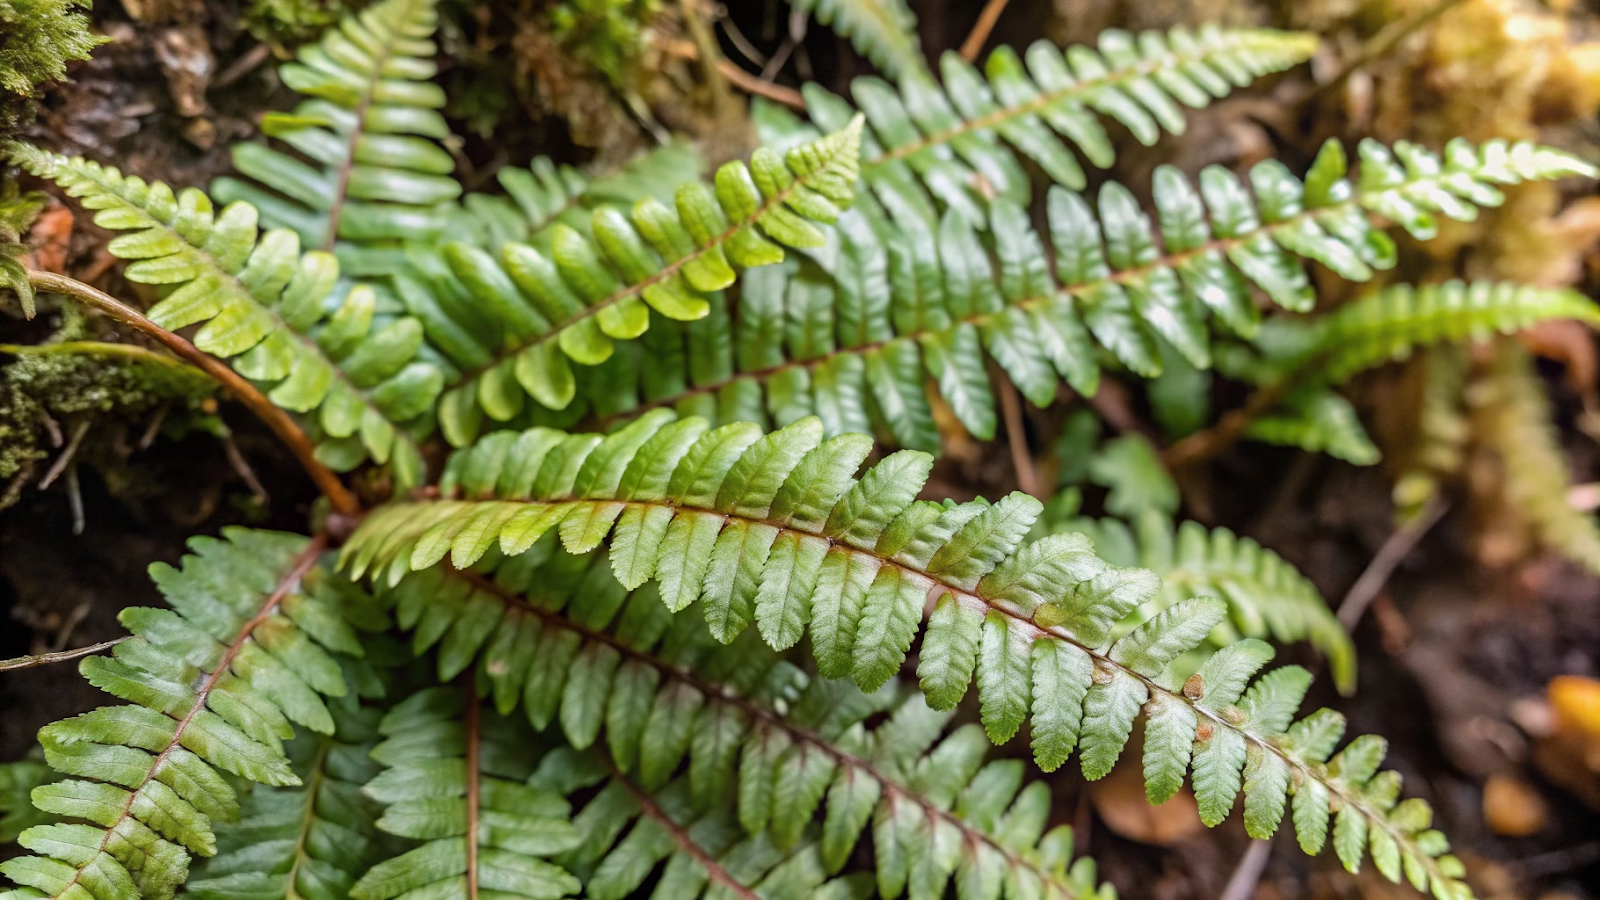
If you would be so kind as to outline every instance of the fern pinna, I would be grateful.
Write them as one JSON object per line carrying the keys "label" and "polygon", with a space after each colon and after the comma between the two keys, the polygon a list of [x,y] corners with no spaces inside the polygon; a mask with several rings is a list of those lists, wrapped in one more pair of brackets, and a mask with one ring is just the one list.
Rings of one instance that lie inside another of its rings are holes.
{"label": "fern pinna", "polygon": [[[932,465],[927,454],[901,450],[855,477],[872,444],[854,434],[824,439],[821,422],[810,418],[769,434],[743,422],[718,428],[658,410],[607,437],[540,430],[492,435],[451,459],[438,500],[399,503],[371,514],[344,548],[353,573],[379,572],[391,583],[449,557],[456,568],[470,567],[493,549],[516,557],[553,531],[569,553],[587,553],[608,541],[610,567],[626,588],[656,579],[665,608],[677,613],[698,601],[712,636],[729,642],[753,624],[776,649],[794,645],[809,626],[819,673],[877,691],[897,672],[919,630],[923,630],[918,673],[931,706],[952,709],[976,677],[983,721],[991,739],[1004,743],[1030,718],[1034,761],[1049,772],[1079,748],[1086,777],[1103,777],[1119,757],[1139,713],[1146,713],[1145,768],[1149,799],[1160,803],[1178,790],[1190,768],[1204,821],[1216,825],[1244,792],[1246,829],[1259,838],[1275,832],[1293,791],[1295,828],[1308,852],[1321,849],[1331,829],[1338,856],[1354,869],[1369,852],[1381,872],[1448,896],[1467,892],[1421,801],[1397,802],[1398,776],[1378,773],[1382,740],[1359,738],[1330,762],[1344,728],[1341,716],[1326,710],[1290,725],[1311,676],[1298,666],[1277,669],[1249,683],[1272,654],[1269,645],[1250,639],[1217,651],[1193,674],[1173,670],[1170,663],[1199,644],[1227,613],[1220,600],[1196,599],[1174,605],[1113,643],[1111,626],[1160,590],[1155,573],[1105,564],[1082,535],[1064,534],[1022,543],[1042,507],[1017,493],[995,503],[946,504],[914,500]],[[925,629],[921,625],[924,604],[938,598]]]}

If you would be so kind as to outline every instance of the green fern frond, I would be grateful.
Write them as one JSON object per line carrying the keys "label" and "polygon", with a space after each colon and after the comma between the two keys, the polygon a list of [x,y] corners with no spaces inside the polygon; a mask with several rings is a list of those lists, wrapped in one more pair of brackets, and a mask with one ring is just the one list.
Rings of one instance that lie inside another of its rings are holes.
{"label": "green fern frond", "polygon": [[1564,556],[1592,572],[1600,573],[1600,525],[1592,514],[1574,508],[1568,498],[1571,485],[1568,467],[1552,417],[1552,407],[1526,348],[1514,340],[1501,340],[1496,344],[1489,370],[1467,388],[1467,401],[1474,439],[1499,459],[1498,482],[1506,508],[1528,525],[1540,546]]}
{"label": "green fern frond", "polygon": [[1381,457],[1381,452],[1368,435],[1353,405],[1343,396],[1323,386],[1311,385],[1293,391],[1279,401],[1271,411],[1249,422],[1242,435],[1251,440],[1326,454],[1358,466],[1375,465]]}
{"label": "green fern frond", "polygon": [[[822,422],[810,418],[768,435],[749,422],[710,429],[702,419],[677,420],[662,410],[606,437],[544,431],[494,434],[450,460],[438,500],[400,503],[375,511],[353,535],[342,557],[355,574],[383,572],[392,580],[450,557],[457,568],[471,566],[493,547],[514,557],[554,530],[569,553],[588,553],[609,539],[611,568],[628,588],[654,577],[667,608],[677,613],[698,600],[713,636],[728,642],[754,624],[776,649],[794,645],[808,628],[819,672],[876,691],[900,669],[919,630],[923,630],[918,671],[932,707],[952,708],[976,677],[984,727],[997,744],[1009,740],[1031,716],[1034,757],[1044,770],[1054,770],[1078,747],[1087,777],[1103,777],[1122,753],[1139,712],[1147,712],[1146,781],[1151,800],[1161,802],[1177,790],[1191,764],[1203,819],[1212,825],[1224,818],[1243,789],[1246,828],[1256,838],[1273,834],[1294,791],[1296,828],[1307,851],[1318,851],[1326,840],[1331,804],[1338,807],[1335,844],[1346,867],[1357,868],[1368,848],[1381,873],[1396,881],[1404,874],[1441,897],[1468,896],[1461,869],[1420,800],[1397,805],[1398,775],[1376,775],[1382,740],[1361,737],[1329,765],[1344,719],[1328,710],[1289,726],[1311,677],[1299,667],[1280,668],[1245,686],[1271,655],[1270,645],[1247,639],[1215,653],[1188,678],[1171,664],[1199,645],[1228,612],[1221,600],[1197,599],[1172,606],[1114,642],[1114,624],[1155,597],[1161,582],[1150,570],[1116,568],[1098,558],[1082,535],[1058,535],[1023,543],[1042,506],[1030,496],[1015,493],[996,503],[945,504],[914,500],[931,471],[932,457],[910,450],[893,454],[855,478],[873,442],[860,434],[824,439]],[[925,630],[921,628],[924,604],[940,597]]]}
{"label": "green fern frond", "polygon": [[387,0],[346,17],[317,43],[301,47],[297,61],[279,69],[284,84],[308,98],[289,113],[268,114],[262,123],[264,133],[293,149],[310,163],[263,143],[240,143],[233,148],[234,167],[249,181],[224,176],[211,190],[220,202],[246,201],[258,209],[269,227],[293,229],[305,246],[336,253],[346,273],[356,277],[392,272],[401,241],[424,241],[444,234],[449,206],[461,193],[452,156],[441,144],[451,133],[439,109],[445,105],[444,91],[430,81],[437,72],[432,36],[437,24],[434,0]]}
{"label": "green fern frond", "polygon": [[459,210],[446,230],[451,239],[484,247],[497,247],[509,241],[540,242],[535,238],[558,221],[592,237],[589,230],[593,212],[603,206],[630,207],[647,196],[669,204],[678,185],[699,177],[705,164],[697,150],[688,143],[669,143],[633,159],[620,169],[589,177],[573,167],[555,164],[545,157],[536,157],[528,167],[505,166],[496,172],[496,179],[505,195],[471,192],[461,198]]}
{"label": "green fern frond", "polygon": [[[888,208],[936,219],[935,208],[948,206],[974,225],[987,221],[985,197],[998,197],[1025,204],[1031,194],[1022,159],[1036,163],[1055,182],[1076,189],[1087,181],[1074,149],[1095,168],[1109,167],[1116,154],[1100,116],[1119,122],[1142,144],[1151,145],[1165,132],[1181,135],[1185,128],[1184,108],[1201,108],[1259,76],[1287,69],[1309,58],[1318,43],[1313,35],[1265,30],[1203,29],[1133,34],[1114,29],[1101,32],[1096,48],[1034,43],[1022,58],[1008,46],[990,53],[982,73],[952,51],[941,57],[942,87],[927,77],[907,77],[896,87],[870,76],[853,80],[850,93],[870,125],[862,146],[862,177]],[[849,103],[812,83],[803,89],[809,116],[824,130],[841,128],[855,113]]]}
{"label": "green fern frond", "polygon": [[1217,597],[1228,603],[1229,617],[1210,634],[1210,643],[1220,649],[1244,637],[1270,638],[1278,642],[1307,641],[1327,658],[1337,688],[1347,696],[1355,690],[1356,658],[1352,641],[1314,584],[1282,557],[1248,537],[1241,537],[1225,527],[1208,528],[1195,521],[1173,522],[1170,516],[1148,509],[1131,520],[1072,518],[1049,522],[1041,533],[1083,532],[1093,539],[1097,554],[1115,565],[1147,567],[1162,578],[1162,588],[1155,601],[1121,624],[1129,631],[1166,609],[1195,596]]}
{"label": "green fern frond", "polygon": [[392,835],[422,842],[413,849],[375,864],[350,890],[351,900],[388,900],[417,890],[432,895],[478,896],[479,889],[516,897],[555,898],[579,892],[581,885],[570,873],[543,858],[577,847],[580,835],[570,820],[570,807],[563,797],[531,788],[525,783],[533,770],[532,735],[512,720],[480,715],[479,704],[457,687],[435,687],[413,694],[385,715],[377,729],[385,739],[372,750],[372,758],[386,768],[366,785],[365,793],[385,808],[377,826]]}
{"label": "green fern frond", "polygon": [[1317,378],[1333,384],[1343,383],[1361,371],[1408,358],[1417,348],[1443,343],[1482,342],[1497,334],[1510,334],[1547,320],[1570,319],[1594,325],[1600,324],[1600,308],[1577,291],[1563,288],[1544,288],[1511,283],[1454,281],[1420,286],[1400,285],[1388,287],[1308,322],[1278,325],[1290,335],[1263,335],[1262,344],[1303,342],[1307,345],[1289,364],[1314,366]]}
{"label": "green fern frond", "polygon": [[[843,681],[810,680],[748,632],[725,647],[689,616],[671,617],[651,584],[629,593],[618,583],[604,554],[562,555],[550,533],[527,552],[471,574],[439,567],[409,575],[388,593],[401,628],[413,632],[418,653],[437,647],[438,678],[449,681],[474,668],[477,682],[504,715],[521,705],[535,729],[558,728],[570,746],[583,750],[605,746],[611,764],[650,791],[660,789],[687,759],[689,798],[698,810],[737,805],[738,820],[750,834],[765,834],[779,850],[792,850],[824,805],[823,858],[828,873],[840,871],[872,809],[885,817],[898,845],[928,825],[969,849],[971,874],[955,880],[959,898],[990,896],[984,886],[1001,877],[1042,886],[1051,896],[1096,897],[1094,863],[1083,859],[1071,865],[1070,829],[1050,830],[1021,811],[1045,802],[1043,786],[1031,786],[1013,816],[997,816],[1011,801],[1010,796],[973,797],[995,783],[1016,762],[996,763],[987,776],[976,775],[986,741],[976,727],[947,736],[942,750],[925,748],[950,718],[916,701],[897,705],[887,690],[867,697]],[[915,877],[943,885],[957,854],[918,861]],[[899,852],[879,852],[880,878],[904,881],[905,857]],[[857,726],[893,704],[898,724],[862,734]]]}
{"label": "green fern frond", "polygon": [[[1163,341],[1201,369],[1213,363],[1213,330],[1254,337],[1261,320],[1249,288],[1257,287],[1287,310],[1308,311],[1315,298],[1301,259],[1315,260],[1347,279],[1363,281],[1394,264],[1395,246],[1373,219],[1397,221],[1419,239],[1433,236],[1437,217],[1470,218],[1477,206],[1500,203],[1497,185],[1589,172],[1573,157],[1527,144],[1453,142],[1442,158],[1410,144],[1390,150],[1370,141],[1361,144],[1361,171],[1352,181],[1341,145],[1326,143],[1303,184],[1274,160],[1255,165],[1245,183],[1219,166],[1203,170],[1196,186],[1170,166],[1156,170],[1154,221],[1123,186],[1110,182],[1099,192],[1098,211],[1074,191],[1052,187],[1047,205],[1055,272],[1049,271],[1045,244],[1022,207],[997,199],[990,207],[987,234],[981,235],[951,211],[938,221],[885,216],[865,204],[840,218],[836,239],[805,262],[754,271],[742,282],[736,317],[720,303],[690,329],[661,329],[589,378],[590,405],[603,419],[663,405],[713,420],[786,424],[808,414],[821,416],[830,434],[885,431],[901,446],[934,450],[939,441],[923,382],[931,380],[962,424],[977,438],[993,438],[997,416],[986,362],[995,361],[1031,402],[1043,408],[1055,399],[1062,379],[1085,396],[1097,390],[1101,349],[1142,377],[1158,375]],[[1520,300],[1494,294],[1493,308],[1512,309]],[[1357,332],[1358,312],[1332,326]],[[1427,319],[1404,332],[1421,334]]]}
{"label": "green fern frond", "polygon": [[891,80],[898,81],[908,77],[928,77],[928,68],[919,42],[916,17],[904,0],[792,0],[791,6],[847,38],[858,52],[870,60]]}
{"label": "green fern frond", "polygon": [[0,872],[22,887],[10,898],[170,898],[187,873],[190,855],[210,856],[218,849],[212,823],[237,817],[237,792],[223,772],[261,784],[281,786],[300,782],[281,748],[296,724],[331,734],[336,725],[322,698],[343,695],[347,688],[334,653],[362,654],[355,624],[382,627],[383,615],[359,589],[319,568],[323,543],[285,534],[229,528],[222,539],[196,537],[180,569],[157,563],[151,573],[173,609],[127,608],[119,618],[136,637],[117,646],[112,658],[89,657],[80,666],[87,680],[130,705],[104,708],[50,725],[39,733],[48,764],[69,778],[33,791],[34,805],[68,822],[29,828],[18,842],[38,855],[0,862]]}
{"label": "green fern frond", "polygon": [[14,843],[21,832],[35,825],[47,824],[53,818],[33,806],[30,798],[33,790],[43,785],[59,780],[59,776],[41,759],[26,758],[0,765],[0,845]]}
{"label": "green fern frond", "polygon": [[423,327],[416,319],[378,314],[376,297],[369,288],[355,287],[331,305],[340,270],[334,256],[320,251],[301,252],[297,235],[283,228],[258,235],[256,210],[247,203],[234,202],[216,213],[204,192],[191,188],[176,194],[166,184],[148,182],[90,161],[14,145],[11,159],[34,174],[54,181],[94,212],[96,225],[123,233],[107,246],[112,254],[131,261],[124,274],[132,282],[160,286],[165,297],[147,312],[152,321],[170,330],[205,322],[192,338],[199,349],[229,359],[243,376],[272,385],[267,395],[282,408],[301,413],[320,438],[318,455],[335,468],[349,469],[367,457],[391,464],[400,483],[417,484],[425,473],[414,431],[440,391],[443,376],[436,365],[417,359],[424,342]]}
{"label": "green fern frond", "polygon": [[333,735],[301,735],[285,746],[285,754],[302,783],[296,786],[256,787],[242,799],[240,821],[217,826],[217,855],[202,861],[185,887],[184,895],[200,900],[285,900],[289,898],[344,898],[360,875],[382,855],[375,805],[361,793],[362,787],[379,773],[380,767],[368,757],[377,739],[376,727],[382,712],[348,696],[327,700],[337,726]]}
{"label": "green fern frond", "polygon": [[607,206],[592,213],[592,238],[559,222],[549,228],[547,247],[509,242],[496,255],[461,242],[444,246],[442,271],[420,290],[401,290],[431,340],[459,371],[442,397],[437,416],[447,438],[457,446],[471,442],[486,419],[498,423],[514,420],[532,402],[560,410],[572,401],[577,381],[568,360],[591,366],[609,358],[617,341],[631,341],[651,328],[651,310],[667,319],[690,320],[706,316],[712,295],[734,282],[737,268],[767,265],[784,260],[784,246],[799,248],[821,246],[828,237],[815,223],[831,222],[853,201],[861,123],[858,119],[832,135],[782,153],[761,147],[749,163],[731,162],[718,169],[713,188],[697,181],[678,187],[675,208],[646,197],[627,214]]}

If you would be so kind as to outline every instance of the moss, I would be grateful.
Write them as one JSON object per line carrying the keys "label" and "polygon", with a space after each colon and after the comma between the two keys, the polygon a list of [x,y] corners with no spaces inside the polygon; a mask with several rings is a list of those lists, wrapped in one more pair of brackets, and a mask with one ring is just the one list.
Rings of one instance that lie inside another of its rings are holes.
{"label": "moss", "polygon": [[16,128],[28,113],[30,102],[43,82],[65,78],[68,61],[87,59],[91,50],[107,39],[90,34],[88,19],[80,10],[89,7],[87,0],[0,0],[0,135]]}

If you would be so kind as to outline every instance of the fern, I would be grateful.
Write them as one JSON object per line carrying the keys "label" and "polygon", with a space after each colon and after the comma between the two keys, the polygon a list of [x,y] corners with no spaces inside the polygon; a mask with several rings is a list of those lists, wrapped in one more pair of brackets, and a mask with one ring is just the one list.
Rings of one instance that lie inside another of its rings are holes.
{"label": "fern", "polygon": [[69,778],[33,791],[38,809],[73,821],[29,828],[18,841],[37,855],[0,862],[0,871],[22,887],[7,897],[169,898],[186,876],[190,855],[211,856],[218,849],[212,823],[237,816],[237,793],[223,772],[266,785],[298,784],[281,742],[293,734],[291,722],[329,734],[336,725],[322,697],[345,694],[345,683],[332,651],[359,656],[363,648],[353,624],[381,628],[382,616],[359,591],[318,569],[324,543],[290,535],[232,528],[223,539],[195,538],[181,570],[157,563],[151,573],[174,610],[128,608],[120,618],[136,637],[116,647],[114,658],[89,657],[80,666],[87,680],[131,705],[104,708],[48,726],[39,734],[49,765]]}
{"label": "fern", "polygon": [[482,719],[475,699],[468,703],[462,690],[439,686],[413,694],[388,713],[377,728],[386,739],[372,750],[372,757],[387,768],[365,786],[365,792],[385,807],[377,826],[392,834],[424,843],[370,868],[349,892],[353,900],[385,900],[413,891],[474,897],[481,890],[528,898],[563,897],[582,887],[570,874],[541,858],[576,846],[580,835],[568,820],[570,809],[564,799],[534,790],[523,784],[532,771],[528,738],[505,719]]}
{"label": "fern", "polygon": [[850,40],[857,51],[870,60],[892,80],[900,81],[910,77],[929,77],[918,37],[916,17],[904,0],[792,0],[792,8],[810,16]]}
{"label": "fern", "polygon": [[1600,308],[1574,290],[1545,288],[1507,283],[1454,281],[1417,287],[1403,285],[1389,287],[1308,322],[1276,324],[1262,339],[1262,345],[1289,355],[1288,366],[1313,368],[1316,379],[1334,384],[1345,382],[1358,373],[1382,364],[1408,358],[1417,348],[1441,343],[1482,342],[1497,334],[1510,334],[1551,319],[1568,319],[1600,325]]}
{"label": "fern", "polygon": [[[696,149],[685,143],[671,143],[636,158],[619,169],[589,177],[570,166],[558,166],[545,157],[537,157],[526,167],[504,166],[496,172],[496,180],[505,195],[476,192],[467,193],[461,198],[459,211],[446,230],[452,239],[485,247],[497,247],[506,242],[535,240],[557,222],[581,231],[588,229],[594,212],[602,206],[629,207],[645,197],[671,203],[676,186],[699,177],[704,163]],[[415,245],[407,249],[411,255],[424,249]]]}
{"label": "fern", "polygon": [[[1084,898],[1095,893],[1093,861],[1064,866],[1071,855],[1070,830],[1021,829],[1023,810],[1043,801],[1043,786],[1027,788],[1027,803],[1009,821],[992,815],[1011,801],[1002,795],[973,815],[956,796],[978,792],[1001,774],[975,775],[985,741],[976,727],[951,733],[946,749],[919,756],[949,718],[917,702],[895,702],[887,691],[868,697],[841,681],[810,680],[750,634],[724,647],[688,616],[671,617],[650,585],[629,593],[616,581],[603,555],[563,556],[550,535],[524,554],[504,560],[489,575],[434,568],[408,576],[389,593],[400,626],[413,632],[418,653],[437,647],[438,678],[451,681],[471,668],[501,715],[521,706],[535,729],[557,727],[569,745],[580,750],[606,748],[609,763],[648,790],[662,789],[687,757],[689,799],[698,810],[737,805],[739,822],[753,835],[765,833],[780,851],[794,848],[827,795],[822,851],[827,872],[839,872],[865,823],[861,811],[875,809],[907,840],[929,821],[943,835],[955,832],[976,856],[956,882],[958,897],[988,896],[981,887],[997,877],[1041,885],[1051,893]],[[890,704],[903,724],[863,735],[857,726]],[[934,855],[914,867],[922,879],[947,879],[953,859]],[[880,879],[905,880],[898,853],[879,852]],[[1008,774],[1014,762],[992,764]]]}
{"label": "fern", "polygon": [[765,436],[747,422],[710,430],[702,420],[646,417],[606,438],[540,430],[492,435],[450,460],[439,500],[401,503],[374,512],[354,534],[342,557],[356,575],[377,570],[392,580],[450,557],[457,568],[472,565],[494,546],[514,557],[554,530],[570,553],[588,552],[610,538],[610,563],[625,587],[656,579],[666,608],[677,613],[698,600],[713,637],[729,642],[753,623],[777,649],[794,645],[808,626],[819,672],[875,691],[899,670],[919,629],[926,597],[939,595],[921,644],[918,671],[932,707],[951,709],[976,676],[983,722],[992,741],[1005,743],[1031,715],[1034,758],[1045,771],[1056,769],[1077,746],[1088,778],[1103,777],[1122,752],[1138,713],[1147,712],[1145,767],[1148,794],[1158,804],[1176,792],[1190,766],[1203,820],[1214,825],[1227,815],[1243,786],[1246,830],[1260,838],[1275,832],[1294,789],[1296,831],[1310,853],[1322,849],[1335,804],[1334,844],[1345,866],[1355,869],[1369,850],[1380,872],[1447,896],[1468,896],[1461,871],[1419,800],[1397,805],[1398,775],[1377,773],[1382,739],[1360,737],[1330,763],[1344,720],[1329,710],[1289,724],[1311,679],[1299,667],[1282,667],[1245,686],[1271,655],[1270,646],[1248,639],[1217,652],[1189,677],[1169,665],[1197,646],[1227,613],[1223,602],[1201,598],[1174,605],[1122,639],[1110,640],[1114,623],[1157,595],[1160,580],[1148,570],[1114,568],[1097,557],[1082,535],[1057,535],[1023,544],[1041,504],[1017,493],[997,503],[944,504],[913,500],[929,473],[932,458],[912,450],[895,453],[854,479],[872,443],[858,434],[824,440],[821,422],[810,418]]}
{"label": "fern", "polygon": [[607,207],[592,216],[592,239],[559,222],[550,228],[548,249],[517,243],[504,245],[497,256],[464,243],[446,244],[442,256],[447,271],[437,273],[428,290],[404,294],[432,340],[458,370],[441,399],[438,415],[445,436],[457,446],[472,441],[485,420],[508,422],[520,414],[531,399],[548,408],[563,409],[573,398],[577,383],[568,359],[591,366],[610,357],[616,342],[637,338],[650,327],[651,309],[669,319],[695,319],[708,314],[708,295],[732,284],[736,267],[768,265],[784,259],[783,248],[823,245],[827,237],[813,222],[832,222],[854,199],[860,121],[833,134],[783,153],[758,148],[748,166],[734,161],[718,169],[714,189],[696,181],[678,189],[675,209],[646,198],[628,215]]}
{"label": "fern", "polygon": [[1043,533],[1082,532],[1092,537],[1097,554],[1114,565],[1147,567],[1162,578],[1162,588],[1155,601],[1123,622],[1123,629],[1131,630],[1164,610],[1195,596],[1217,597],[1228,604],[1229,617],[1212,631],[1209,643],[1223,648],[1243,637],[1270,639],[1279,642],[1307,641],[1326,657],[1339,692],[1348,695],[1355,691],[1356,658],[1352,641],[1314,585],[1281,556],[1224,527],[1208,528],[1193,520],[1174,524],[1170,516],[1148,509],[1128,520],[1062,517],[1048,523]]}
{"label": "fern", "polygon": [[[417,892],[554,898],[580,892],[594,899],[626,897],[665,857],[674,857],[664,870],[656,896],[694,898],[705,889],[755,897],[754,888],[788,897],[808,897],[826,878],[812,853],[786,858],[763,840],[737,841],[737,827],[724,816],[694,817],[682,781],[652,794],[592,757],[571,751],[527,752],[538,745],[524,725],[482,711],[461,689],[442,687],[420,692],[391,711],[380,727],[389,737],[373,755],[391,766],[368,785],[367,792],[387,806],[380,827],[423,843],[373,867],[351,891],[352,900],[384,900]],[[604,784],[574,817],[567,796]]]}
{"label": "fern", "polygon": [[46,763],[39,759],[27,758],[0,765],[0,845],[14,843],[22,832],[35,825],[49,824],[51,817],[33,806],[30,797],[33,790],[59,779]]}
{"label": "fern", "polygon": [[378,774],[379,768],[368,756],[375,743],[379,709],[360,704],[349,696],[328,701],[337,729],[333,735],[301,735],[285,747],[285,753],[303,784],[283,787],[257,787],[242,799],[240,821],[217,827],[217,855],[202,862],[184,892],[197,900],[238,900],[244,898],[344,897],[362,873],[384,854],[372,802],[361,793],[362,787]]}
{"label": "fern", "polygon": [[[868,119],[869,133],[863,139],[862,178],[889,208],[926,220],[936,218],[934,199],[976,226],[987,220],[983,210],[990,195],[1025,204],[1030,191],[1021,158],[1037,164],[1055,182],[1075,189],[1085,186],[1085,172],[1068,143],[1095,167],[1109,167],[1115,151],[1098,114],[1122,124],[1144,145],[1154,144],[1163,131],[1181,135],[1185,128],[1184,107],[1199,108],[1262,75],[1287,69],[1309,57],[1317,43],[1312,35],[1262,30],[1203,29],[1133,34],[1118,30],[1102,31],[1096,49],[1077,45],[1064,50],[1043,40],[1028,48],[1025,61],[1007,46],[992,52],[982,74],[953,51],[941,57],[942,87],[925,77],[905,77],[897,89],[877,78],[857,78],[851,85],[852,98]],[[849,103],[812,83],[802,90],[811,119],[824,129],[841,128],[854,114]]]}
{"label": "fern", "polygon": [[444,91],[429,81],[436,73],[432,35],[437,23],[433,0],[385,0],[364,11],[344,18],[317,43],[303,46],[296,62],[278,70],[284,83],[307,98],[290,113],[267,115],[261,124],[265,134],[282,142],[311,163],[265,144],[241,143],[233,151],[234,165],[249,181],[224,176],[213,185],[213,193],[222,203],[243,200],[260,210],[264,223],[296,231],[305,246],[336,253],[346,273],[358,277],[393,271],[401,241],[425,241],[445,233],[448,206],[462,191],[452,175],[456,161],[440,144],[451,135],[440,110],[445,104]]}
{"label": "fern", "polygon": [[36,175],[53,180],[95,213],[96,224],[123,233],[108,246],[112,254],[132,261],[125,273],[129,281],[160,286],[166,296],[147,313],[158,324],[171,330],[203,322],[193,341],[202,351],[234,359],[234,367],[246,377],[274,385],[268,395],[277,405],[304,414],[323,437],[317,453],[335,468],[349,469],[367,457],[390,463],[402,484],[415,484],[423,478],[423,460],[413,432],[439,392],[443,376],[434,364],[415,359],[423,343],[423,327],[415,318],[378,316],[372,290],[356,286],[329,308],[338,278],[338,262],[320,250],[302,254],[294,232],[278,229],[258,235],[256,209],[244,203],[233,203],[216,213],[207,195],[192,187],[176,194],[165,184],[148,182],[80,158],[68,158],[27,147],[12,147],[12,159]]}
{"label": "fern", "polygon": [[[606,418],[664,405],[713,420],[788,423],[808,414],[822,417],[830,434],[886,430],[900,446],[936,450],[938,437],[922,382],[930,378],[963,426],[980,439],[994,436],[996,416],[985,358],[994,360],[1031,402],[1042,407],[1055,400],[1061,379],[1086,396],[1098,389],[1100,348],[1142,378],[1158,375],[1163,342],[1202,369],[1213,362],[1211,318],[1227,333],[1256,337],[1261,318],[1249,291],[1253,284],[1287,310],[1307,311],[1315,297],[1297,258],[1312,258],[1350,280],[1365,280],[1394,263],[1394,245],[1371,219],[1394,219],[1420,239],[1434,235],[1437,215],[1471,218],[1475,204],[1494,206],[1502,199],[1494,185],[1590,172],[1586,165],[1564,154],[1524,144],[1452,142],[1441,159],[1414,145],[1361,144],[1362,169],[1352,182],[1341,145],[1326,143],[1303,184],[1273,160],[1256,165],[1248,175],[1254,196],[1232,174],[1214,166],[1201,173],[1198,189],[1170,166],[1155,174],[1156,223],[1142,212],[1130,192],[1113,181],[1100,190],[1098,216],[1081,196],[1056,186],[1047,204],[1055,273],[1049,272],[1045,245],[1022,208],[998,199],[990,208],[987,241],[952,211],[935,221],[888,220],[863,208],[840,218],[837,239],[807,262],[755,271],[743,285],[736,316],[714,303],[709,317],[685,332],[664,329],[590,378],[593,409]],[[1536,292],[1493,296],[1505,322],[1578,307]],[[1431,304],[1433,318],[1400,328],[1469,332],[1477,314],[1437,324],[1450,305]],[[1341,314],[1327,328],[1351,331],[1364,309]],[[1330,329],[1330,346],[1346,338]]]}

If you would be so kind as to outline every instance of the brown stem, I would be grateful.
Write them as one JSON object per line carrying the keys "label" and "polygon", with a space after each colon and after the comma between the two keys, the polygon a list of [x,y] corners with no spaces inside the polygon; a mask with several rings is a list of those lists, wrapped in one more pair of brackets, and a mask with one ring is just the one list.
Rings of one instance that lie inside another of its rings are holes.
{"label": "brown stem", "polygon": [[466,851],[467,855],[467,900],[477,900],[479,893],[478,858],[479,854],[478,837],[480,818],[480,749],[481,745],[480,704],[469,683],[467,692],[466,733],[466,783],[467,817]]}
{"label": "brown stem", "polygon": [[800,92],[791,88],[773,83],[751,74],[727,59],[718,59],[717,69],[733,84],[746,92],[764,97],[796,109],[805,110],[805,103]]}
{"label": "brown stem", "polygon": [[1039,493],[1039,483],[1034,463],[1028,448],[1021,404],[1017,389],[1007,376],[1001,374],[998,379],[998,391],[1008,444],[1019,488],[1024,493],[1037,497]]}
{"label": "brown stem", "polygon": [[118,321],[130,326],[158,342],[217,381],[267,425],[284,443],[329,502],[335,512],[346,517],[360,514],[360,503],[333,471],[316,459],[314,445],[294,420],[249,382],[224,363],[201,351],[186,339],[159,326],[138,310],[93,287],[63,275],[29,269],[28,278],[37,289],[71,296],[96,308]]}
{"label": "brown stem", "polygon": [[1243,406],[1225,413],[1216,424],[1186,437],[1165,450],[1161,456],[1168,469],[1176,472],[1207,461],[1228,450],[1238,442],[1249,425],[1269,411],[1288,394],[1297,381],[1293,376],[1280,379],[1253,392]]}
{"label": "brown stem", "polygon": [[1444,514],[1449,505],[1438,495],[1434,495],[1416,515],[1388,538],[1341,602],[1337,610],[1337,619],[1346,631],[1353,631],[1364,613],[1396,569]]}
{"label": "brown stem", "polygon": [[988,0],[973,28],[961,45],[960,54],[966,61],[971,62],[976,59],[1001,14],[1008,4],[1009,0]]}
{"label": "brown stem", "polygon": [[113,647],[129,639],[129,635],[81,648],[31,656],[26,656],[0,661],[0,672],[21,670],[96,654]]}
{"label": "brown stem", "polygon": [[760,900],[760,896],[729,873],[706,849],[696,842],[688,830],[665,812],[648,792],[632,781],[618,768],[613,764],[609,754],[597,753],[598,757],[610,768],[614,780],[626,790],[638,804],[646,817],[652,819],[671,836],[682,852],[691,857],[707,873],[709,880],[725,887],[735,896],[747,900]]}

